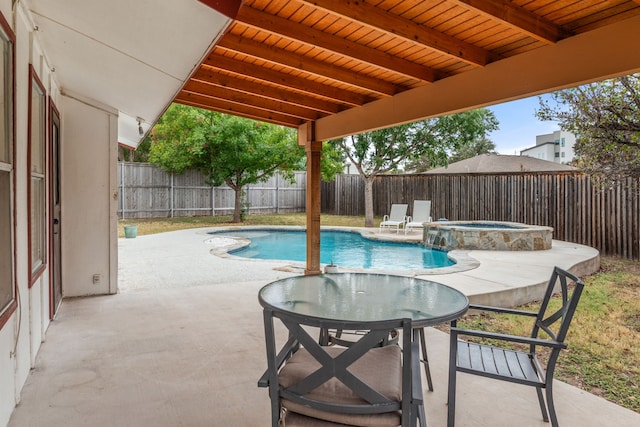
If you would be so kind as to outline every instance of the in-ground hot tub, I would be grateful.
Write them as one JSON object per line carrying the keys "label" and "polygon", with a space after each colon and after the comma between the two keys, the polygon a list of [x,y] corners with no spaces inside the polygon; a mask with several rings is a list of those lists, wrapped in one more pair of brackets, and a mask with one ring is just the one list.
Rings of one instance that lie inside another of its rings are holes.
{"label": "in-ground hot tub", "polygon": [[521,251],[544,250],[551,249],[553,228],[544,226],[538,226],[509,222],[483,221],[436,221],[438,222],[425,223],[423,239],[426,246],[444,250],[463,249],[488,250]]}

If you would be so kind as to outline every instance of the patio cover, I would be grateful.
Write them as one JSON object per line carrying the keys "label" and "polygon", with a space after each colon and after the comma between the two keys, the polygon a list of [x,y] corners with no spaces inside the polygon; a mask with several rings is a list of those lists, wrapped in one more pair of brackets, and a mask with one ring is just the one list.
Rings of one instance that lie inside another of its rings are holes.
{"label": "patio cover", "polygon": [[640,71],[640,1],[558,0],[453,0],[431,1],[379,0],[352,1],[336,0],[257,0],[235,1],[236,6],[223,11],[218,0],[199,0],[234,20],[177,96],[176,102],[292,127],[298,127],[299,144],[307,146],[307,274],[319,273],[320,187],[319,153],[322,141],[413,121],[464,111]]}

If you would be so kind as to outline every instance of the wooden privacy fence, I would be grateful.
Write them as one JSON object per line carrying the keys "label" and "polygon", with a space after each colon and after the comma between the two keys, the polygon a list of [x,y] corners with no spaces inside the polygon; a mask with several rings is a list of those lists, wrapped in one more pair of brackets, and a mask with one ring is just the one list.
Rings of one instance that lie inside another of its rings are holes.
{"label": "wooden privacy fence", "polygon": [[[411,211],[413,200],[431,200],[433,219],[510,221],[553,227],[555,239],[573,242],[595,247],[603,254],[619,256],[632,259],[640,259],[640,182],[630,179],[614,189],[604,190],[595,187],[588,176],[572,172],[554,173],[468,174],[414,175],[388,175],[377,177],[373,187],[374,216],[382,216],[388,212],[392,203],[407,203]],[[340,175],[334,182],[322,184],[322,212],[341,215],[364,215],[364,183],[359,175]]]}
{"label": "wooden privacy fence", "polygon": [[[212,187],[206,184],[206,177],[198,171],[189,171],[180,175],[169,174],[150,164],[120,162],[118,166],[118,175],[119,197],[118,214],[119,218],[149,218],[229,215],[233,213],[235,192],[227,186]],[[296,172],[296,182],[292,185],[278,173],[266,182],[245,186],[247,206],[247,213],[275,213],[304,212],[306,200],[306,172]]]}
{"label": "wooden privacy fence", "polygon": [[[601,190],[593,185],[589,177],[575,172],[552,173],[401,175],[387,175],[376,178],[373,188],[374,215],[380,217],[388,212],[392,203],[408,203],[411,211],[413,200],[431,200],[433,219],[509,221],[553,227],[555,239],[578,243],[594,247],[606,255],[615,255],[631,259],[640,259],[640,181],[630,179],[613,189]],[[186,216],[229,215],[233,213],[234,193],[228,186],[212,187],[207,185],[204,175],[193,170],[181,175],[171,175],[149,164],[122,162],[118,167],[119,200],[119,218],[144,218]],[[246,187],[249,213],[279,213],[304,212],[306,200],[306,172],[296,172],[296,184],[290,184],[278,174],[266,182]],[[322,182],[321,207],[322,213],[351,216],[364,215],[364,183],[360,175],[339,175],[333,182]]]}

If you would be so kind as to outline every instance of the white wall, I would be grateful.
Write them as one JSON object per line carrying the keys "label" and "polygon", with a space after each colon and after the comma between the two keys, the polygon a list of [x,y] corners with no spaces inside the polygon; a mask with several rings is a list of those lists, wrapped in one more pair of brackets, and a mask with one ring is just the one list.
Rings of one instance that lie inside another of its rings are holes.
{"label": "white wall", "polygon": [[[15,323],[11,321],[4,326],[4,328],[0,329],[0,419],[0,426],[6,426],[16,402],[15,360],[10,355],[13,350],[14,339],[15,337],[14,333]],[[15,319],[15,315],[12,317]]]}
{"label": "white wall", "polygon": [[[527,156],[558,163],[568,163],[573,161],[575,157],[574,146],[576,142],[576,137],[571,133],[564,131],[556,131],[552,133],[536,136],[536,146],[520,151],[520,155]],[[564,146],[561,144],[564,138]]]}
{"label": "white wall", "polygon": [[554,144],[550,143],[543,143],[519,152],[521,156],[526,156],[548,161],[554,161],[554,152],[555,154]]}
{"label": "white wall", "polygon": [[[63,294],[66,297],[115,293],[117,276],[117,219],[116,215],[117,203],[117,113],[103,107],[92,105],[89,101],[62,95],[62,124],[62,207],[61,218]],[[92,277],[98,273],[101,278],[100,283],[94,285]]]}
{"label": "white wall", "polygon": [[[3,1],[0,5],[4,18],[11,25],[16,38],[15,49],[15,127],[14,168],[13,179],[15,184],[14,209],[15,270],[14,274],[17,285],[17,309],[0,331],[0,425],[5,425],[8,421],[15,404],[19,401],[19,393],[28,376],[35,353],[39,347],[41,324],[32,325],[37,329],[35,343],[30,334],[32,327],[31,297],[35,297],[29,288],[28,257],[27,150],[28,97],[29,79],[29,65],[31,49],[31,27],[25,14],[18,11],[14,18],[11,8],[11,2]],[[40,295],[33,305],[38,311],[41,305]],[[34,313],[37,321],[41,321],[40,313]],[[35,291],[40,294],[38,285]]]}

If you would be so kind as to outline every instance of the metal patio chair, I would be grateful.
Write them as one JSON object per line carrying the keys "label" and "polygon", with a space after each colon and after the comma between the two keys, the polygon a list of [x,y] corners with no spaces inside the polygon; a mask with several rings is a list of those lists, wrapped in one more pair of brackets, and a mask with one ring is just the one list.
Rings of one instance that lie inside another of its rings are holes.
{"label": "metal patio chair", "polygon": [[[555,266],[538,312],[473,305],[468,306],[470,310],[479,310],[518,315],[531,317],[533,322],[531,337],[524,337],[457,328],[455,320],[452,324],[450,338],[449,381],[448,400],[448,426],[453,427],[455,422],[456,394],[456,372],[461,372],[535,387],[544,421],[548,422],[550,417],[552,427],[557,427],[558,423],[552,392],[553,379],[556,362],[562,349],[567,349],[565,339],[584,286],[581,280],[572,274]],[[528,351],[517,351],[501,347],[474,343],[458,339],[463,336],[483,338],[512,343],[518,343],[528,345]],[[547,363],[543,364],[536,351],[541,347],[548,347],[551,351]],[[551,307],[550,300],[555,291],[561,294],[561,304],[559,308]],[[546,405],[542,390],[546,388]]]}
{"label": "metal patio chair", "polygon": [[[336,425],[353,426],[404,426],[425,425],[424,411],[419,377],[418,354],[418,341],[412,338],[412,324],[409,319],[369,322],[332,321],[265,309],[264,316],[268,366],[267,370],[257,384],[262,387],[268,387],[271,400],[272,425],[303,426]],[[360,339],[343,348],[335,346],[322,346],[311,335],[318,331],[329,329],[365,331]],[[277,317],[288,330],[290,339],[278,350],[276,345],[274,321]],[[387,339],[391,330],[398,330],[402,337],[403,349],[397,344],[380,346],[380,342]]]}

